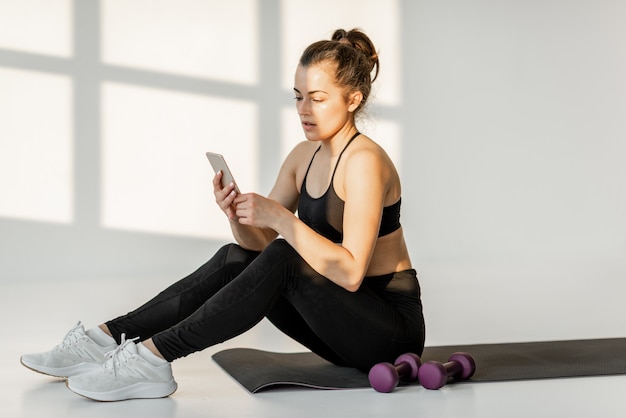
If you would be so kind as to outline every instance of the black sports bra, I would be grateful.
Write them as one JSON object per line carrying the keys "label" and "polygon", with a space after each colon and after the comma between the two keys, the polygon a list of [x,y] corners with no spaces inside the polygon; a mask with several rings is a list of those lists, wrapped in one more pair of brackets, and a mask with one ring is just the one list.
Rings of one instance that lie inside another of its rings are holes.
{"label": "black sports bra", "polygon": [[[342,242],[343,238],[343,215],[345,202],[337,196],[333,183],[336,170],[342,155],[345,150],[350,144],[360,133],[358,131],[349,141],[340,154],[332,174],[329,187],[323,195],[317,198],[310,197],[306,189],[306,180],[313,160],[320,148],[316,150],[312,157],[306,172],[301,188],[301,193],[298,206],[298,215],[301,220],[310,227],[323,236],[336,243]],[[378,235],[380,237],[388,234],[400,228],[400,216],[401,198],[396,203],[383,208],[382,217]]]}

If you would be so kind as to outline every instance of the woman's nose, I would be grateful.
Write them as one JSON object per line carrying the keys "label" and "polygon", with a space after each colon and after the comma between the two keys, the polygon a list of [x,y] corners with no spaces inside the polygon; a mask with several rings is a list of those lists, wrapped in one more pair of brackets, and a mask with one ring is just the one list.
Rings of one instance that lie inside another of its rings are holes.
{"label": "woman's nose", "polygon": [[306,99],[301,99],[301,100],[297,102],[297,109],[299,114],[301,115],[305,115],[310,113],[310,105]]}
{"label": "woman's nose", "polygon": [[310,113],[310,107],[308,106],[303,105],[299,107],[298,111],[299,115],[309,115]]}

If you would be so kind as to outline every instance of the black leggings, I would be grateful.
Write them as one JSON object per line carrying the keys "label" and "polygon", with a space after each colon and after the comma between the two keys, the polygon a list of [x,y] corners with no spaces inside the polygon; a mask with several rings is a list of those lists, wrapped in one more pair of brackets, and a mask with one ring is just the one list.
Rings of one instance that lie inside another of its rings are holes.
{"label": "black leggings", "polygon": [[286,241],[277,239],[261,252],[248,251],[235,244],[224,245],[211,259],[192,274],[174,284],[134,311],[106,323],[116,340],[120,342],[122,333],[143,340],[150,338],[168,362],[237,336],[251,328],[266,317],[283,332],[330,362],[366,371],[377,362],[392,361],[402,353],[411,352],[421,355],[424,344],[424,324],[419,284],[414,269],[382,276],[366,277],[358,292],[350,292],[335,284],[312,269]]}

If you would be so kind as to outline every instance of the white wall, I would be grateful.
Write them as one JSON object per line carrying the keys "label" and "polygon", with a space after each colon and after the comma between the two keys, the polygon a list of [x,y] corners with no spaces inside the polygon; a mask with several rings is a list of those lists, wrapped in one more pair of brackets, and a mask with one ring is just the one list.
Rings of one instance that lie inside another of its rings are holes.
{"label": "white wall", "polygon": [[382,63],[375,99],[361,128],[383,144],[398,163],[403,179],[403,224],[423,289],[429,344],[612,337],[626,335],[626,321],[622,306],[626,287],[626,172],[622,162],[626,153],[626,28],[622,24],[626,3],[614,1],[521,0],[391,1],[275,1],[0,0],[0,281],[78,279],[100,284],[108,277],[180,276],[192,270],[228,239],[228,227],[212,202],[209,167],[202,154],[209,149],[225,153],[242,189],[268,192],[285,151],[302,137],[291,98],[292,76],[300,52],[310,42],[329,37],[335,27],[362,27],[379,46]]}

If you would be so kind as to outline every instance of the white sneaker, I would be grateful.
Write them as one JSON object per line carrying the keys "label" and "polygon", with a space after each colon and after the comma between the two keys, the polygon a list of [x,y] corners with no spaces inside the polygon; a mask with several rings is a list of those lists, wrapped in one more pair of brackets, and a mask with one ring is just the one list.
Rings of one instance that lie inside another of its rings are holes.
{"label": "white sneaker", "polygon": [[82,324],[79,321],[66,335],[61,343],[48,352],[23,355],[21,358],[21,362],[24,366],[37,372],[56,377],[64,378],[98,369],[105,360],[105,353],[115,349],[117,345],[114,339],[110,338],[111,344],[104,346],[99,344],[86,333]]}
{"label": "white sneaker", "polygon": [[138,338],[127,340],[122,334],[122,344],[113,351],[107,354],[108,359],[99,370],[80,375],[70,377],[65,384],[72,391],[82,396],[99,401],[117,401],[131,399],[167,397],[176,391],[177,384],[173,377],[170,363],[158,357],[140,343],[135,345],[134,341]]}

